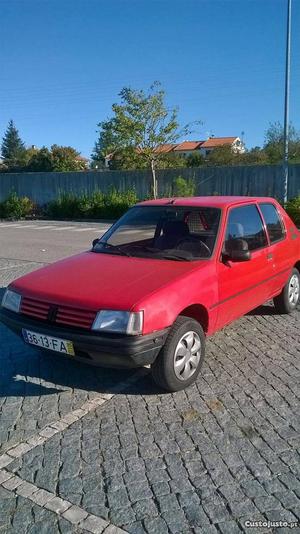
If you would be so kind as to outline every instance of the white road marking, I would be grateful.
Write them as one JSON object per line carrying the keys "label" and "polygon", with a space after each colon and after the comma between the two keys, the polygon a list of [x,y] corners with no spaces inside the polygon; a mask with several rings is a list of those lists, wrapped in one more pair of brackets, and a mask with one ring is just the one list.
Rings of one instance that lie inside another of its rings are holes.
{"label": "white road marking", "polygon": [[41,230],[49,229],[53,229],[57,228],[53,225],[45,225],[47,226],[42,226],[34,227],[35,230]]}
{"label": "white road marking", "polygon": [[8,223],[6,224],[0,223],[0,232],[2,228],[11,229],[27,229],[39,231],[41,230],[62,231],[84,232],[88,232],[95,233],[98,235],[102,235],[109,229],[110,225],[99,224],[99,227],[94,226],[92,227],[84,227],[84,228],[77,226],[68,226],[48,225],[44,225],[28,224],[28,225]]}
{"label": "white road marking", "polygon": [[[75,505],[56,494],[45,490],[33,483],[28,482],[18,475],[10,472],[8,466],[18,458],[22,458],[25,454],[50,440],[53,436],[62,432],[91,412],[102,406],[111,399],[118,393],[122,392],[149,372],[145,369],[141,368],[128,378],[118,383],[111,388],[111,393],[100,393],[93,398],[84,402],[81,407],[74,410],[60,418],[55,422],[50,423],[36,434],[14,445],[0,455],[0,486],[10,492],[30,500],[42,508],[50,509],[60,517],[61,516],[73,523],[72,518],[64,514],[67,509],[75,508]],[[126,534],[126,531],[116,527],[103,518],[89,513],[82,507],[77,506],[76,510],[82,513],[83,519],[81,523],[82,527],[89,532],[95,532],[95,529],[89,530],[89,522],[96,523],[102,528],[98,532],[106,532],[115,531],[121,534]],[[57,385],[33,377],[29,380],[24,375],[15,375],[16,380],[25,380],[39,385],[57,388]],[[53,506],[50,504],[53,500]]]}
{"label": "white road marking", "polygon": [[24,225],[18,224],[20,225],[3,225],[3,227],[7,227],[20,228],[34,228],[38,229],[38,227],[37,226],[29,225]]}
{"label": "white road marking", "polygon": [[10,223],[8,224],[0,224],[1,227],[4,228],[17,228],[22,227],[21,225],[17,224]]}
{"label": "white road marking", "polygon": [[23,267],[23,266],[27,264],[21,263],[22,264],[18,263],[20,264],[15,264],[6,266],[4,267],[0,267],[0,271],[5,270],[7,270],[17,268]]}
{"label": "white road marking", "polygon": [[69,226],[65,227],[54,227],[55,231],[73,230],[76,227],[72,226]]}
{"label": "white road marking", "polygon": [[79,232],[91,231],[95,231],[95,228],[94,227],[80,228],[73,227],[74,231]]}
{"label": "white road marking", "polygon": [[54,389],[60,391],[71,390],[73,389],[67,386],[63,386],[57,385],[51,382],[43,380],[37,377],[33,377],[22,375],[16,374],[14,377],[14,381],[20,381],[24,382],[29,383],[51,389]]}

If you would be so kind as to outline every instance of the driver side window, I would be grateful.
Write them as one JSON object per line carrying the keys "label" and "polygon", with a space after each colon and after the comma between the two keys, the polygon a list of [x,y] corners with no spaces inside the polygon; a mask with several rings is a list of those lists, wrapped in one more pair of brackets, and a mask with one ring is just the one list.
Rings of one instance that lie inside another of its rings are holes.
{"label": "driver side window", "polygon": [[233,249],[241,248],[245,250],[247,247],[250,252],[267,246],[268,242],[260,215],[256,205],[252,204],[250,205],[244,206],[231,209],[228,219],[224,247],[224,251],[228,252]]}

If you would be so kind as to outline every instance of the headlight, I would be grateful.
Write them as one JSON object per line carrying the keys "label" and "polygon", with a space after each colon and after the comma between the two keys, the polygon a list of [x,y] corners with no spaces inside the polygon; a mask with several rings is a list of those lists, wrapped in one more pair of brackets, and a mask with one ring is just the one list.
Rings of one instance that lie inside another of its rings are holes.
{"label": "headlight", "polygon": [[143,326],[143,312],[136,312],[138,313],[124,311],[102,310],[97,315],[93,324],[92,329],[105,332],[109,332],[122,333],[132,335],[141,334]]}
{"label": "headlight", "polygon": [[3,297],[2,302],[2,307],[3,307],[15,312],[19,312],[21,303],[21,295],[9,289],[7,289]]}

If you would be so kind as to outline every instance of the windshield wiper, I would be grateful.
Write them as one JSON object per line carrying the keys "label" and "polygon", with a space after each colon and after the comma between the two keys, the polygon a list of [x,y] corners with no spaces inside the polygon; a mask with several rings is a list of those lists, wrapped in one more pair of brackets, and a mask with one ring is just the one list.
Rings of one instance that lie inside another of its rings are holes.
{"label": "windshield wiper", "polygon": [[102,241],[104,242],[99,241],[96,246],[99,245],[104,246],[102,247],[107,248],[118,251],[120,254],[129,257],[133,257],[128,252],[124,250],[120,247],[116,245],[113,245],[109,243]]}
{"label": "windshield wiper", "polygon": [[163,259],[167,259],[179,261],[192,261],[193,258],[189,258],[185,256],[178,255],[172,254],[159,254],[158,257]]}

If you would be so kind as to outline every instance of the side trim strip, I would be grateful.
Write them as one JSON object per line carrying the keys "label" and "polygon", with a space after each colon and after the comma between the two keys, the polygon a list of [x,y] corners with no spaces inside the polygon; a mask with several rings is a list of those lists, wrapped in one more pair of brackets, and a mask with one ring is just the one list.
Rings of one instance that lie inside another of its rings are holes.
{"label": "side trim strip", "polygon": [[277,277],[281,275],[290,271],[292,269],[288,268],[290,269],[286,269],[267,278],[262,281],[257,283],[252,286],[240,291],[235,294],[228,297],[227,298],[212,305],[209,309],[213,309],[228,301],[237,297],[242,294],[247,292]]}

